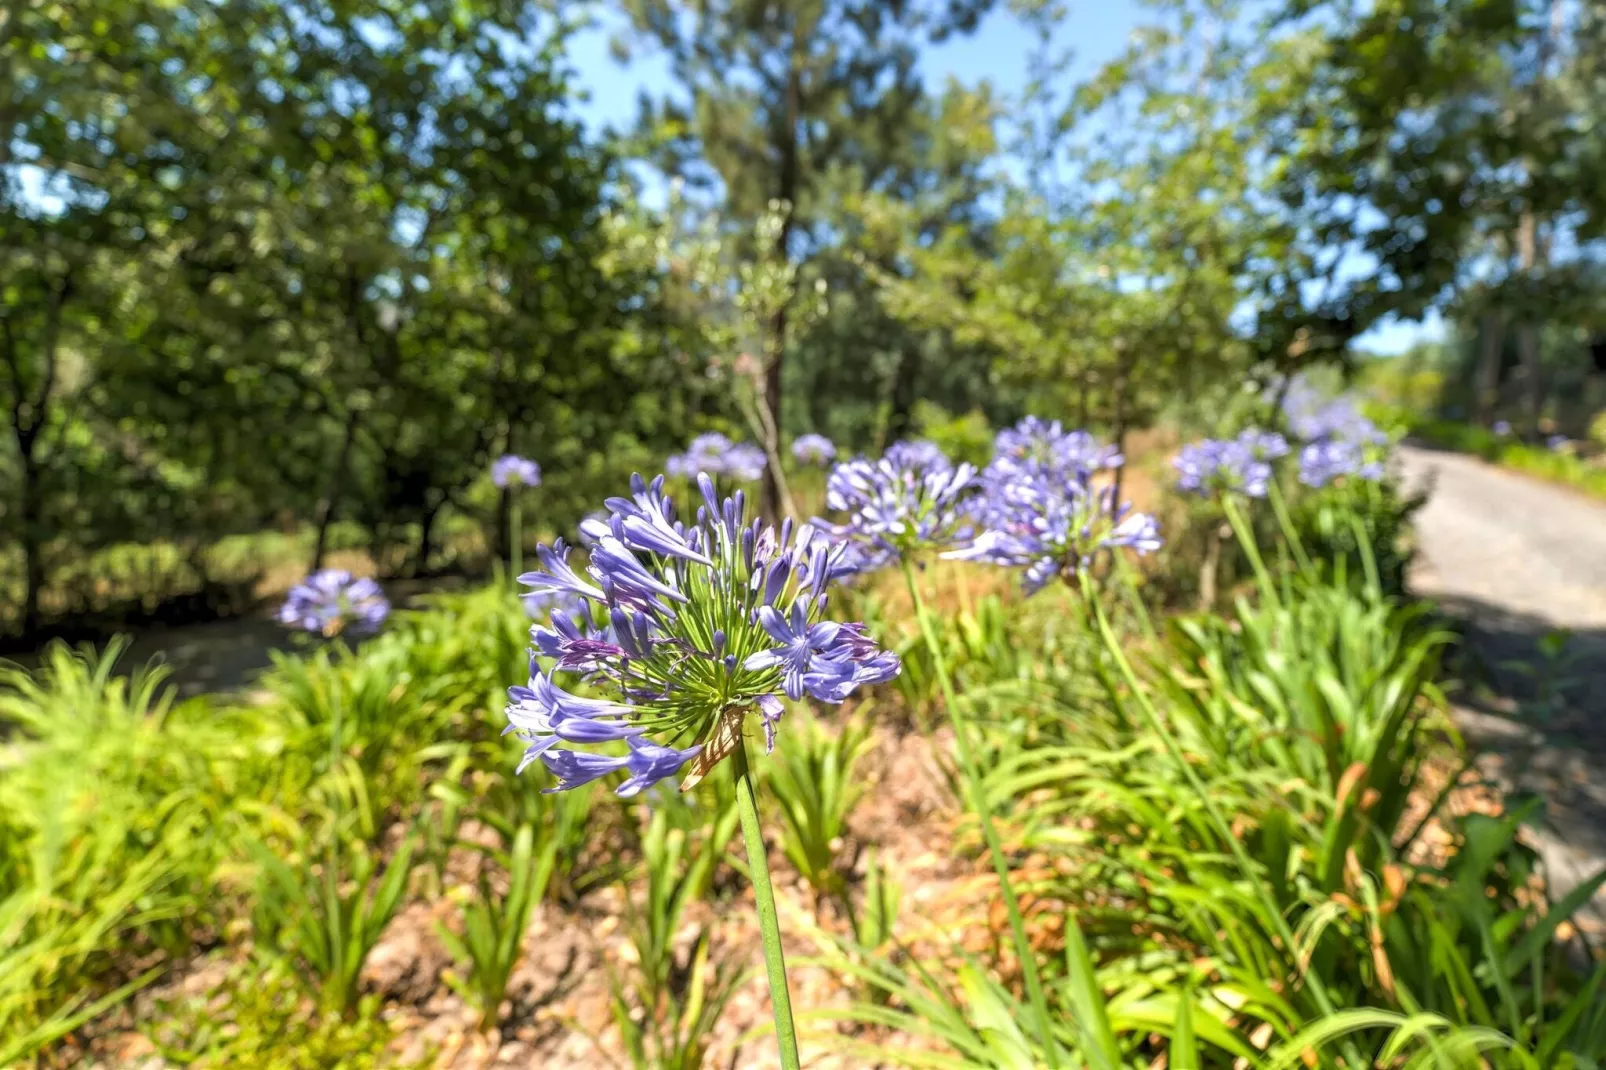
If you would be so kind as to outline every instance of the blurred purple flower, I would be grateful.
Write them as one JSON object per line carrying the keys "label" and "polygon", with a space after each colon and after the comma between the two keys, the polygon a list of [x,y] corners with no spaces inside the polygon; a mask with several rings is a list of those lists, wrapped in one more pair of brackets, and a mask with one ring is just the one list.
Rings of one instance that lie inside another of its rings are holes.
{"label": "blurred purple flower", "polygon": [[714,477],[726,477],[742,481],[755,481],[762,476],[766,463],[764,451],[756,446],[744,443],[735,443],[719,432],[707,432],[697,436],[690,442],[686,451],[668,458],[665,469],[669,475],[691,478],[702,472]]}
{"label": "blurred purple flower", "polygon": [[837,451],[833,443],[821,434],[809,433],[798,437],[792,444],[792,453],[795,459],[801,463],[818,466],[822,466],[831,462],[836,457]]}
{"label": "blurred purple flower", "polygon": [[1303,377],[1296,377],[1289,386],[1283,401],[1283,412],[1289,428],[1297,438],[1309,442],[1332,439],[1350,442],[1359,445],[1381,445],[1387,442],[1387,436],[1361,412],[1358,401],[1351,395],[1325,396]]}
{"label": "blurred purple flower", "polygon": [[1095,485],[1096,472],[1117,467],[1123,462],[1117,450],[1101,446],[1086,432],[1064,432],[1060,425],[1029,419],[998,436],[997,453],[981,479],[982,496],[972,510],[983,530],[968,545],[944,554],[945,558],[980,561],[1024,569],[1023,584],[1030,595],[1060,575],[1072,576],[1091,565],[1097,554],[1125,547],[1140,555],[1155,551],[1162,543],[1154,517],[1132,512],[1130,505],[1117,502],[1113,486]]}
{"label": "blurred purple flower", "polygon": [[1314,488],[1324,487],[1341,477],[1350,476],[1373,481],[1383,478],[1382,463],[1367,460],[1362,446],[1355,442],[1339,440],[1326,440],[1309,444],[1301,450],[1299,461],[1299,479],[1304,485]]}
{"label": "blurred purple flower", "polygon": [[349,571],[338,569],[324,569],[310,575],[300,584],[292,588],[277,614],[279,623],[332,638],[343,631],[366,632],[376,631],[390,613],[390,605],[378,584],[370,578],[354,578]]}
{"label": "blurred purple flower", "polygon": [[954,465],[931,443],[909,442],[896,444],[877,462],[859,458],[836,465],[827,480],[826,508],[847,515],[841,524],[817,519],[815,523],[845,548],[836,559],[842,568],[854,563],[864,567],[910,557],[923,548],[944,546],[969,537],[974,526],[969,506],[977,471],[969,464]]}
{"label": "blurred purple flower", "polygon": [[1241,439],[1231,440],[1207,439],[1184,446],[1172,463],[1178,472],[1177,486],[1183,490],[1207,496],[1224,492],[1242,493],[1250,497],[1265,497],[1272,473],[1270,463],[1257,457],[1255,448]]}
{"label": "blurred purple flower", "polygon": [[1074,472],[1092,473],[1105,469],[1113,470],[1124,465],[1124,458],[1114,445],[1102,445],[1089,432],[1078,430],[1066,432],[1059,421],[1047,422],[1029,415],[1012,427],[1000,431],[995,440],[994,457],[984,474],[984,482],[1043,473],[1067,474]]}
{"label": "blurred purple flower", "polygon": [[532,487],[539,486],[541,482],[541,469],[535,461],[510,454],[497,458],[490,469],[493,483],[498,487],[505,488]]}

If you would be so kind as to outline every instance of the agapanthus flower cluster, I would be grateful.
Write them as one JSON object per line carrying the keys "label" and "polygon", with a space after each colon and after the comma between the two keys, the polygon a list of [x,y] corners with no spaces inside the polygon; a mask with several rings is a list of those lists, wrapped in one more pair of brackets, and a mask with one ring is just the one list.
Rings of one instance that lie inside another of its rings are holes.
{"label": "agapanthus flower cluster", "polygon": [[1496,420],[1492,427],[1493,433],[1499,437],[1509,437],[1512,432],[1512,427],[1508,420]]}
{"label": "agapanthus flower cluster", "polygon": [[707,432],[692,439],[684,453],[671,456],[666,463],[666,471],[671,475],[693,479],[698,473],[706,473],[714,477],[726,477],[740,481],[755,481],[761,477],[766,465],[764,450],[752,444],[734,442],[720,432]]}
{"label": "agapanthus flower cluster", "polygon": [[1299,479],[1305,485],[1314,488],[1323,488],[1341,476],[1354,476],[1369,480],[1380,480],[1384,474],[1382,462],[1368,459],[1365,448],[1359,443],[1341,439],[1328,439],[1310,443],[1302,448],[1299,458]]}
{"label": "agapanthus flower cluster", "polygon": [[815,433],[808,433],[798,437],[792,444],[792,454],[799,463],[820,466],[827,464],[834,460],[837,454],[836,446],[825,436]]}
{"label": "agapanthus flower cluster", "polygon": [[515,487],[537,487],[541,481],[541,469],[535,461],[507,453],[493,463],[491,470],[492,481],[498,488]]}
{"label": "agapanthus flower cluster", "polygon": [[1173,462],[1178,474],[1177,486],[1181,489],[1204,495],[1227,492],[1240,493],[1250,497],[1265,497],[1272,474],[1271,460],[1288,453],[1287,443],[1277,434],[1250,429],[1229,440],[1207,439],[1184,446]]}
{"label": "agapanthus flower cluster", "polygon": [[370,632],[378,629],[390,612],[390,605],[378,584],[370,578],[354,578],[350,572],[340,569],[324,569],[311,574],[300,584],[292,588],[277,614],[280,623],[330,638],[344,631]]}
{"label": "agapanthus flower cluster", "polygon": [[1553,434],[1546,438],[1546,447],[1553,451],[1563,451],[1569,444],[1569,440],[1565,435],[1559,434]]}
{"label": "agapanthus flower cluster", "polygon": [[1097,486],[1093,479],[1100,470],[1117,468],[1122,461],[1117,449],[1101,446],[1086,432],[1065,432],[1061,426],[1028,418],[997,436],[994,458],[981,477],[982,494],[973,510],[982,529],[967,546],[945,553],[944,557],[1024,568],[1023,585],[1028,595],[1040,590],[1057,577],[1073,578],[1092,565],[1097,554],[1125,547],[1140,555],[1157,550],[1162,543],[1154,517],[1132,511],[1130,504],[1118,502],[1113,485]]}
{"label": "agapanthus flower cluster", "polygon": [[[901,670],[897,656],[879,649],[860,624],[828,620],[827,586],[838,576],[840,550],[813,527],[747,522],[743,493],[717,501],[711,477],[699,472],[696,479],[703,501],[692,524],[681,523],[659,477],[650,484],[635,476],[630,498],[609,498],[607,521],[587,520],[582,529],[594,541],[584,573],[576,571],[561,540],[538,549],[542,568],[519,577],[526,587],[583,598],[608,627],[592,632],[563,610],[553,610],[549,627],[534,628],[529,684],[509,688],[508,727],[528,743],[520,769],[539,758],[559,779],[555,791],[572,788],[615,772],[628,774],[616,793],[629,797],[693,764],[682,787],[689,787],[738,746],[751,717],[760,720],[770,750],[786,696],[839,704],[860,685],[887,681]],[[607,697],[582,697],[558,686],[557,672],[579,673]],[[569,749],[561,744],[625,743],[624,755]],[[552,669],[543,671],[536,655],[554,659]]]}
{"label": "agapanthus flower cluster", "polygon": [[1387,435],[1362,413],[1355,398],[1347,393],[1328,398],[1303,378],[1295,378],[1290,385],[1283,402],[1284,415],[1290,430],[1298,439],[1309,442],[1336,440],[1363,445],[1381,445],[1387,441]]}
{"label": "agapanthus flower cluster", "polygon": [[897,441],[886,449],[883,456],[899,467],[924,469],[951,468],[953,464],[942,449],[934,443],[923,439],[912,439]]}
{"label": "agapanthus flower cluster", "polygon": [[868,571],[894,560],[909,558],[923,547],[938,547],[967,539],[974,531],[970,494],[977,474],[973,464],[954,465],[938,447],[926,442],[895,443],[878,461],[858,458],[836,465],[827,480],[826,508],[846,515],[842,523],[815,520],[843,549],[842,570]]}
{"label": "agapanthus flower cluster", "polygon": [[1355,398],[1346,394],[1328,399],[1303,379],[1296,378],[1291,384],[1284,401],[1284,413],[1290,428],[1296,436],[1306,442],[1299,455],[1299,480],[1311,488],[1324,487],[1341,477],[1351,476],[1369,480],[1380,480],[1385,473],[1378,447],[1387,442],[1387,435],[1362,413]]}
{"label": "agapanthus flower cluster", "polygon": [[1125,460],[1115,445],[1102,445],[1090,433],[1080,430],[1066,431],[1058,420],[1050,422],[1029,415],[1012,427],[999,432],[995,440],[995,455],[983,475],[983,482],[989,484],[1022,476],[1032,476],[1043,473],[1095,472],[1099,470],[1119,468]]}

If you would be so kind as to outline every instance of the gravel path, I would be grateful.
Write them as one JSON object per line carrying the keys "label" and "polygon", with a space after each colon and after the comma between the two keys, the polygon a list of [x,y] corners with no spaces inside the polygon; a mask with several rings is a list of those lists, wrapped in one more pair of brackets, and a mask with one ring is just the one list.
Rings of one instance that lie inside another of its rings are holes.
{"label": "gravel path", "polygon": [[[1415,592],[1432,599],[1465,624],[1466,642],[1455,712],[1470,743],[1482,752],[1480,767],[1510,790],[1533,791],[1546,797],[1547,828],[1531,830],[1556,883],[1567,888],[1606,865],[1606,504],[1457,454],[1406,447],[1399,454],[1407,486],[1429,490],[1429,500],[1415,520],[1419,555],[1410,580]],[[1606,921],[1605,890],[1595,900],[1597,919]]]}

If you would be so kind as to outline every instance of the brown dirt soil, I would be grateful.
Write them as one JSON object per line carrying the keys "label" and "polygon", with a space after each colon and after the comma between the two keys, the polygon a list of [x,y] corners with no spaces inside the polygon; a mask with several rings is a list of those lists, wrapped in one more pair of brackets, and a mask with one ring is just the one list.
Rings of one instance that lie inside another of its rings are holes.
{"label": "brown dirt soil", "polygon": [[[440,1070],[482,1070],[510,1066],[576,1070],[629,1065],[611,1016],[606,965],[626,961],[633,951],[622,930],[622,889],[617,883],[588,894],[573,910],[542,903],[525,934],[524,955],[510,982],[501,1030],[489,1035],[478,1030],[474,1013],[444,981],[453,964],[436,936],[435,923],[452,923],[455,897],[472,887],[474,864],[465,857],[448,863],[448,893],[434,900],[410,902],[395,918],[364,968],[364,989],[385,999],[384,1018],[398,1030],[390,1051],[401,1065],[421,1064]],[[879,729],[874,748],[862,762],[871,788],[854,814],[851,830],[856,845],[873,844],[878,861],[903,887],[897,939],[918,954],[951,947],[952,934],[967,929],[984,931],[996,884],[982,859],[957,857],[954,848],[960,819],[925,739]],[[733,900],[693,905],[678,940],[688,946],[701,926],[709,925],[715,961],[744,961],[747,975],[717,1026],[706,1066],[739,1070],[771,1070],[775,1064],[768,991],[750,890]],[[847,925],[834,908],[816,912],[813,893],[781,856],[772,839],[772,863],[786,943],[794,1008],[816,1011],[844,1010],[857,995],[839,973],[818,962],[830,942],[825,933],[846,934]],[[890,1037],[879,1030],[822,1020],[801,1024],[803,1065],[818,1070],[876,1066],[878,1061],[844,1051],[848,1037],[861,1043],[909,1045],[910,1037]],[[117,1030],[90,1039],[80,1067],[167,1070],[145,1037],[125,1020]],[[201,995],[220,985],[230,963],[207,955],[137,1000],[146,1009],[172,997]]]}

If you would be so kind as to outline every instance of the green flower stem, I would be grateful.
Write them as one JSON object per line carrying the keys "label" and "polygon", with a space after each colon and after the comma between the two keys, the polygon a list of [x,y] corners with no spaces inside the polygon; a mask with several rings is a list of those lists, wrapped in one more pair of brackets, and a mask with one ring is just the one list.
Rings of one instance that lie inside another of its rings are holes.
{"label": "green flower stem", "polygon": [[1223,493],[1221,500],[1226,517],[1251,564],[1265,599],[1274,606],[1280,605],[1279,594],[1251,531],[1248,527],[1231,493]]}
{"label": "green flower stem", "polygon": [[509,518],[510,538],[509,550],[510,566],[510,582],[514,591],[518,591],[517,577],[522,574],[522,514],[517,487],[510,492]]}
{"label": "green flower stem", "polygon": [[[1206,784],[1189,762],[1175,738],[1161,719],[1138,680],[1098,600],[1088,595],[1093,615],[1105,645],[1135,698],[1148,728],[1162,743],[1192,789],[1198,796],[1216,832],[1228,846],[1245,877],[1255,889],[1285,951],[1291,954],[1296,947],[1295,937],[1275,899],[1267,892],[1253,861],[1210,794]],[[1306,971],[1304,978],[1323,1014],[1329,1017],[1337,1011],[1317,973]],[[1357,1061],[1352,1065],[1363,1066],[1365,1062]],[[1233,515],[1229,502],[1229,516]]]}
{"label": "green flower stem", "polygon": [[1118,554],[1114,556],[1116,572],[1122,585],[1124,595],[1145,637],[1152,641],[1158,639],[1158,635],[1147,607],[1139,592],[1135,576],[1137,569],[1126,556]]}
{"label": "green flower stem", "polygon": [[741,824],[751,880],[754,888],[782,1070],[799,1070],[800,1064],[779,924],[759,814],[756,792],[744,741],[739,739],[732,754],[739,820]]}
{"label": "green flower stem", "polygon": [[1045,1054],[1051,1067],[1059,1067],[1060,1052],[1054,1038],[1045,995],[1033,951],[1030,945],[999,837],[992,820],[970,744],[969,727],[958,703],[936,631],[919,590],[912,564],[905,558],[903,570],[914,608],[938,678],[940,688],[953,725],[957,749],[972,809],[978,818],[995,872],[999,880],[1026,989]]}
{"label": "green flower stem", "polygon": [[[328,924],[333,926],[331,949],[344,947],[344,932],[339,904],[339,880],[338,876],[342,813],[342,797],[338,777],[342,747],[343,711],[342,685],[337,671],[328,677],[333,683],[331,691],[329,777],[331,824],[323,872],[325,917]],[[333,979],[339,975],[338,969],[323,980],[322,999],[325,1009],[338,1011],[342,997],[331,994],[331,986],[339,987]]]}
{"label": "green flower stem", "polygon": [[343,718],[343,705],[337,673],[331,673],[330,679],[335,681],[331,692],[330,753],[329,769],[332,776],[339,767],[342,742]]}
{"label": "green flower stem", "polygon": [[1292,518],[1277,480],[1273,477],[1268,486],[1268,494],[1284,538],[1287,542],[1303,575],[1308,578],[1314,578],[1315,574],[1312,562],[1305,549],[1292,522]]}

